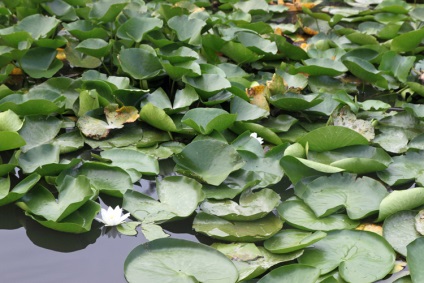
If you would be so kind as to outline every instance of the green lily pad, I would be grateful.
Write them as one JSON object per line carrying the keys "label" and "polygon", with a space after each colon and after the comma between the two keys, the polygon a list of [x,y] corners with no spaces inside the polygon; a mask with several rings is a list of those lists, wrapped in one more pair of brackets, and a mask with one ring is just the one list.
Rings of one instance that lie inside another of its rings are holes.
{"label": "green lily pad", "polygon": [[211,244],[211,246],[227,256],[227,257],[231,259],[233,263],[236,267],[239,273],[239,281],[251,279],[256,277],[266,272],[268,269],[277,264],[293,260],[299,257],[304,251],[299,251],[282,255],[277,255],[269,252],[262,247],[258,247],[252,243],[233,243],[229,244],[217,243]]}
{"label": "green lily pad", "polygon": [[59,222],[82,206],[85,203],[93,196],[93,192],[90,186],[90,181],[86,178],[82,176],[75,178],[70,176],[66,176],[57,188],[59,194],[57,200],[48,189],[40,185],[35,186],[33,189],[26,193],[21,202],[16,204],[29,213],[40,216],[47,220]]}
{"label": "green lily pad", "polygon": [[[136,191],[129,191],[124,195],[123,208],[131,213],[131,215],[144,223],[161,223],[166,221],[190,216],[195,210],[200,202],[205,198],[200,183],[190,178],[182,176],[169,176],[160,181],[157,181],[157,189],[160,202],[148,196]],[[143,206],[143,210],[139,208]]]}
{"label": "green lily pad", "polygon": [[298,228],[302,230],[313,231],[329,231],[337,229],[351,229],[356,228],[359,224],[359,222],[355,220],[352,220],[344,214],[333,214],[326,217],[318,218],[314,213],[303,201],[299,200],[288,200],[285,201],[277,207],[278,214],[288,223],[292,226]]}
{"label": "green lily pad", "polygon": [[293,111],[299,111],[307,109],[320,104],[323,100],[319,98],[319,96],[315,94],[303,95],[287,92],[288,93],[274,95],[270,97],[269,102],[273,105],[284,110]]}
{"label": "green lily pad", "polygon": [[279,232],[264,242],[264,247],[268,250],[273,253],[280,254],[284,254],[300,250],[315,243],[324,238],[327,234],[321,231],[312,232],[308,232],[294,229],[284,229]]}
{"label": "green lily pad", "polygon": [[23,122],[19,117],[19,116],[12,111],[11,110],[7,110],[5,111],[0,113],[0,131],[7,131],[14,132],[19,131],[23,124]]}
{"label": "green lily pad", "polygon": [[240,196],[239,204],[231,200],[218,201],[214,200],[207,200],[202,203],[200,207],[206,213],[218,216],[224,219],[229,220],[243,221],[260,219],[276,208],[280,201],[280,195],[269,189],[263,189],[257,192],[247,191]]}
{"label": "green lily pad", "polygon": [[298,260],[301,264],[314,266],[320,269],[322,274],[327,273],[337,268],[342,278],[349,282],[374,282],[386,276],[393,268],[395,261],[395,254],[392,248],[384,238],[372,232],[349,230],[341,230],[339,231],[332,231],[328,233],[326,237],[319,242],[315,243],[313,247],[306,249],[304,253]]}
{"label": "green lily pad", "polygon": [[193,222],[193,229],[197,232],[208,235],[213,238],[227,241],[248,242],[255,242],[264,240],[269,238],[281,230],[283,223],[279,218],[272,213],[270,213],[263,218],[251,221],[230,221],[200,211],[196,216]]}
{"label": "green lily pad", "polygon": [[188,111],[182,118],[181,122],[191,127],[201,134],[206,135],[210,134],[211,132],[215,130],[219,132],[225,130],[233,124],[236,119],[237,115],[233,114],[230,114],[224,110],[220,109],[212,108],[196,108]]}
{"label": "green lily pad", "polygon": [[387,71],[397,78],[401,82],[405,83],[410,71],[414,64],[416,57],[414,56],[406,56],[408,57],[398,55],[395,51],[389,51],[384,54],[381,62],[379,68],[381,70]]}
{"label": "green lily pad", "polygon": [[82,41],[87,39],[94,38],[99,38],[104,39],[108,37],[108,32],[100,26],[90,21],[86,20],[79,20],[69,23],[62,23],[64,28],[75,37]]}
{"label": "green lily pad", "polygon": [[[235,283],[238,278],[238,271],[232,262],[224,255],[218,251],[205,245],[184,240],[178,239],[166,238],[152,241],[139,246],[132,250],[125,260],[124,267],[125,278],[131,283],[145,282],[158,283],[167,281],[176,283],[193,282],[201,282],[210,283],[218,281],[222,283]],[[207,269],[203,268],[208,265]]]}
{"label": "green lily pad", "polygon": [[40,175],[34,173],[26,177],[10,190],[10,178],[1,178],[0,185],[0,206],[13,202],[19,199],[27,193],[30,189],[34,187],[41,178]]}
{"label": "green lily pad", "polygon": [[[242,158],[233,147],[223,142],[216,140],[198,140],[190,143],[179,153],[174,156],[174,160],[178,166],[177,171],[181,171],[185,174],[198,178],[207,183],[213,185],[219,185],[227,178],[230,173],[242,167],[245,163]],[[201,151],[202,155],[198,155]]]}
{"label": "green lily pad", "polygon": [[[115,148],[101,152],[102,158],[108,159],[112,161],[111,165],[120,167],[126,170],[131,169],[146,175],[155,175],[159,174],[159,165],[157,159],[151,156],[134,150],[128,149],[121,149]],[[132,180],[135,182],[136,180]]]}
{"label": "green lily pad", "polygon": [[[147,45],[140,45],[140,48],[133,48],[123,49],[119,54],[118,58],[122,67],[123,71],[127,73],[136,79],[142,80],[152,78],[158,75],[162,70],[162,66],[153,48]],[[141,60],[142,64],[139,63]]]}
{"label": "green lily pad", "polygon": [[394,38],[393,39],[391,43],[391,50],[398,52],[405,52],[412,51],[416,48],[418,47],[418,46],[424,38],[424,29],[420,29],[416,30],[407,32],[399,35]]}
{"label": "green lily pad", "polygon": [[91,11],[90,9],[89,17],[100,22],[105,22],[103,23],[114,21],[117,16],[125,7],[128,3],[130,1],[126,0],[99,0],[93,4]]}
{"label": "green lily pad", "polygon": [[269,115],[269,111],[266,110],[248,102],[241,98],[237,96],[235,96],[231,101],[231,108],[230,112],[236,114],[237,114],[236,119],[238,121],[249,121],[256,120],[258,119],[267,117]]}
{"label": "green lily pad", "polygon": [[345,65],[339,61],[337,61],[325,58],[312,58],[304,61],[305,66],[298,67],[296,70],[303,73],[307,73],[311,75],[320,75],[337,76],[342,74],[348,71]]}
{"label": "green lily pad", "polygon": [[27,31],[31,35],[33,39],[37,39],[47,37],[51,34],[60,22],[54,17],[50,17],[44,16],[40,14],[35,14],[22,19],[16,26],[21,30]]}
{"label": "green lily pad", "polygon": [[[82,175],[88,178],[93,189],[105,194],[117,197],[122,197],[124,193],[128,190],[132,190],[133,186],[131,179],[127,172],[123,169],[119,167],[107,165],[102,163],[92,162],[87,162],[77,169],[76,174],[78,175]],[[63,175],[58,177],[63,179],[63,176],[66,176],[66,171],[63,171]]]}
{"label": "green lily pad", "polygon": [[43,47],[36,47],[30,49],[21,59],[21,63],[22,69],[32,77],[35,78],[49,78],[59,71],[63,66],[62,62],[56,58],[57,51],[54,49]]}
{"label": "green lily pad", "polygon": [[399,211],[407,210],[415,208],[420,206],[424,204],[424,187],[416,187],[405,190],[398,191],[394,191],[389,194],[381,201],[380,205],[380,209],[378,217],[377,222],[384,220],[387,217]]}
{"label": "green lily pad", "polygon": [[78,44],[75,48],[77,50],[83,53],[97,58],[101,58],[108,54],[110,51],[111,45],[107,42],[102,39],[96,38],[91,38],[83,41]]}
{"label": "green lily pad", "polygon": [[100,211],[100,206],[98,203],[91,200],[86,201],[79,209],[73,212],[69,215],[60,221],[47,220],[42,217],[35,215],[28,211],[25,211],[25,215],[29,216],[40,224],[48,228],[59,231],[63,232],[79,234],[89,232],[91,228],[92,223],[95,217]]}
{"label": "green lily pad", "polygon": [[378,211],[381,202],[388,194],[386,188],[379,182],[367,177],[357,178],[357,175],[343,174],[335,174],[328,177],[323,176],[303,185],[301,191],[295,188],[296,193],[314,212],[317,217],[324,217],[332,214],[344,207],[350,219],[362,219]]}
{"label": "green lily pad", "polygon": [[170,236],[170,235],[165,233],[161,227],[161,226],[151,223],[143,223],[141,230],[143,234],[148,241],[152,241],[157,239],[166,238]]}
{"label": "green lily pad", "polygon": [[1,131],[0,134],[0,151],[4,151],[21,147],[21,146],[25,146],[26,142],[25,141],[17,132],[11,131]]}
{"label": "green lily pad", "polygon": [[363,80],[374,84],[379,87],[384,89],[388,89],[388,82],[386,78],[382,76],[381,72],[376,69],[372,64],[365,60],[361,58],[357,57],[349,57],[345,59],[344,58],[343,62],[347,67],[352,74],[359,78]]}
{"label": "green lily pad", "polygon": [[301,137],[296,141],[305,146],[308,144],[310,150],[320,152],[332,150],[348,146],[357,145],[367,145],[368,141],[365,137],[355,131],[345,127],[337,126],[328,126],[324,127],[321,127],[312,131]]}
{"label": "green lily pad", "polygon": [[207,99],[212,97],[219,92],[226,89],[230,88],[231,86],[230,82],[222,76],[218,74],[203,74],[198,77],[193,77],[183,76],[183,82],[190,86],[194,88],[202,99]]}
{"label": "green lily pad", "polygon": [[387,184],[392,186],[397,185],[403,184],[408,182],[414,180],[419,184],[424,185],[424,177],[421,172],[422,172],[421,166],[423,165],[421,161],[424,153],[420,152],[408,152],[404,155],[398,156],[393,157],[393,161],[386,170],[378,172],[377,174],[380,179]]}
{"label": "green lily pad", "polygon": [[143,40],[145,34],[153,30],[157,29],[162,28],[163,24],[162,20],[157,18],[137,17],[132,17],[120,26],[117,31],[117,36],[122,39],[131,40],[138,43]]}
{"label": "green lily pad", "polygon": [[31,149],[43,144],[48,143],[53,140],[60,131],[62,122],[58,119],[52,116],[48,117],[42,116],[27,116],[24,123],[23,127],[20,129],[19,133],[24,140],[25,138],[26,144],[22,148],[22,152],[25,152]]}
{"label": "green lily pad", "polygon": [[231,128],[231,130],[239,134],[240,134],[246,131],[250,131],[252,133],[257,133],[258,136],[261,137],[265,140],[276,145],[278,145],[282,144],[282,141],[275,132],[260,124],[255,123],[247,122],[236,121]]}
{"label": "green lily pad", "polygon": [[349,173],[363,174],[385,170],[393,160],[383,149],[364,145],[355,145],[333,150],[332,151],[320,152],[309,151],[308,155],[308,159],[343,169]]}
{"label": "green lily pad", "polygon": [[12,94],[7,96],[0,100],[0,111],[4,111],[11,110],[18,115],[24,116],[27,115],[47,115],[55,113],[63,113],[65,104],[67,98],[55,92],[45,91],[37,91],[39,92],[31,91],[26,94]]}
{"label": "green lily pad", "polygon": [[201,38],[200,36],[202,28],[207,24],[203,20],[185,15],[181,15],[179,16],[175,16],[169,19],[167,23],[169,27],[175,31],[179,40],[183,42],[186,42],[192,45],[201,45]]}
{"label": "green lily pad", "polygon": [[320,270],[312,266],[300,264],[292,264],[290,265],[286,265],[273,270],[266,275],[257,282],[260,283],[271,283],[275,282],[288,283],[312,283],[317,282],[320,275]]}
{"label": "green lily pad", "polygon": [[407,261],[408,265],[412,282],[419,282],[423,280],[424,280],[424,274],[421,263],[422,264],[424,248],[424,241],[423,243],[424,238],[422,237],[419,238],[415,240],[407,246],[407,254],[408,252]]}
{"label": "green lily pad", "polygon": [[417,211],[404,210],[395,213],[391,215],[384,220],[383,229],[383,235],[386,240],[390,243],[394,250],[404,256],[408,255],[407,254],[407,246],[417,238],[421,237],[421,234],[416,231],[415,224],[415,216],[417,215]]}
{"label": "green lily pad", "polygon": [[140,112],[140,119],[151,125],[156,128],[160,129],[164,131],[177,131],[177,128],[174,122],[170,116],[163,110],[153,104],[149,102],[145,105],[142,108]]}

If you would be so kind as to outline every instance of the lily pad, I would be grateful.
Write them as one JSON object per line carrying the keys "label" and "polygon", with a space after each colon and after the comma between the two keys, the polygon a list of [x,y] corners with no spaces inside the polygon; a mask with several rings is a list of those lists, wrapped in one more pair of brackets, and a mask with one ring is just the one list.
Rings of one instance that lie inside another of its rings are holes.
{"label": "lily pad", "polygon": [[23,122],[19,117],[19,116],[12,111],[11,110],[7,110],[5,111],[0,113],[0,131],[9,131],[14,132],[19,131],[23,124]]}
{"label": "lily pad", "polygon": [[293,260],[299,257],[304,251],[299,251],[282,255],[277,255],[269,252],[262,247],[258,247],[252,243],[233,243],[229,244],[217,243],[210,245],[230,258],[238,270],[239,274],[239,281],[251,279],[256,277],[266,272],[268,269],[277,264]]}
{"label": "lily pad", "polygon": [[273,105],[281,109],[291,111],[299,111],[304,110],[310,108],[319,104],[324,101],[318,95],[314,94],[306,95],[302,95],[294,93],[286,92],[288,93],[274,95],[270,97],[269,102]]}
{"label": "lily pad", "polygon": [[[142,80],[152,78],[158,75],[162,70],[162,66],[154,50],[150,46],[146,45],[141,45],[140,48],[133,48],[123,49],[119,54],[118,58],[121,64],[123,71],[131,75],[133,78]],[[142,62],[141,64],[138,62]]]}
{"label": "lily pad", "polygon": [[388,241],[395,250],[397,252],[404,256],[408,255],[407,254],[407,245],[409,244],[422,235],[415,230],[415,216],[417,215],[417,211],[404,210],[395,213],[385,219],[383,226],[383,234],[384,238]]}
{"label": "lily pad", "polygon": [[382,149],[364,145],[355,145],[333,150],[332,151],[320,152],[309,151],[308,155],[308,159],[343,169],[348,172],[359,174],[363,174],[385,170],[393,160],[392,159],[389,154]]}
{"label": "lily pad", "polygon": [[[233,147],[223,142],[216,140],[199,140],[191,143],[184,148],[183,151],[174,156],[174,160],[179,168],[176,170],[180,170],[186,174],[196,177],[209,184],[214,185],[219,185],[226,179],[231,172],[241,168],[245,164],[241,157]],[[198,154],[202,152],[202,156]]]}
{"label": "lily pad", "polygon": [[263,218],[251,221],[229,221],[200,211],[196,216],[193,223],[193,229],[197,232],[205,234],[213,238],[227,241],[248,242],[255,242],[264,240],[269,238],[278,232],[282,228],[283,222],[271,212]]}
{"label": "lily pad", "polygon": [[26,145],[22,147],[22,151],[25,152],[40,145],[47,143],[54,139],[59,132],[61,127],[62,122],[58,119],[52,116],[48,117],[40,116],[27,116],[23,126],[19,132],[22,138],[24,138],[26,142]]}
{"label": "lily pad", "polygon": [[218,201],[214,200],[207,200],[202,203],[200,207],[203,211],[209,214],[215,215],[227,220],[247,221],[259,219],[263,217],[273,210],[280,202],[280,195],[269,189],[263,189],[257,192],[247,191],[240,196],[239,204],[231,200]]}
{"label": "lily pad", "polygon": [[47,220],[37,215],[34,215],[28,211],[25,212],[25,215],[29,216],[40,224],[48,228],[59,231],[63,232],[79,234],[80,233],[85,233],[91,230],[91,226],[93,221],[95,217],[100,211],[100,206],[98,203],[91,200],[89,200],[84,204],[77,210],[72,213],[61,221],[57,221]]}
{"label": "lily pad", "polygon": [[181,122],[191,127],[201,134],[206,135],[210,134],[211,132],[215,130],[219,132],[224,130],[232,125],[236,119],[237,115],[233,114],[230,114],[224,110],[220,109],[210,108],[196,108],[188,111],[182,118]]}
{"label": "lily pad", "polygon": [[371,232],[350,230],[343,230],[339,231],[330,231],[325,238],[313,245],[315,246],[306,250],[302,256],[298,259],[300,263],[320,268],[322,275],[338,268],[339,273],[343,279],[349,282],[374,282],[386,276],[393,268],[395,261],[395,254],[392,248],[383,237]]}
{"label": "lily pad", "polygon": [[400,211],[412,209],[420,206],[424,204],[424,187],[417,187],[416,188],[412,188],[405,190],[400,190],[394,191],[389,194],[381,201],[380,205],[380,209],[378,217],[377,222],[384,220],[387,217],[395,213]]}
{"label": "lily pad", "polygon": [[91,189],[89,180],[82,176],[75,178],[70,176],[66,176],[57,188],[59,194],[57,200],[48,189],[40,185],[38,185],[28,192],[26,193],[21,202],[16,204],[29,213],[40,216],[49,221],[59,222],[68,216],[79,208],[93,196],[93,192]]}
{"label": "lily pad", "polygon": [[266,275],[257,282],[260,283],[271,283],[275,282],[288,283],[316,283],[320,275],[320,270],[312,266],[300,264],[292,264],[290,265],[283,266],[273,270]]}
{"label": "lily pad", "polygon": [[324,217],[332,214],[338,211],[342,208],[345,208],[350,219],[362,219],[378,211],[381,202],[388,194],[386,188],[380,183],[368,177],[357,178],[357,175],[343,174],[335,174],[328,177],[326,176],[320,177],[304,185],[301,192],[295,188],[296,193],[314,212],[317,217]]}
{"label": "lily pad", "polygon": [[303,201],[299,200],[288,200],[285,201],[277,207],[278,214],[288,223],[292,226],[302,230],[311,231],[329,231],[337,229],[352,229],[358,226],[359,222],[355,220],[352,220],[344,214],[333,214],[326,217],[318,218],[314,213]]}
{"label": "lily pad", "polygon": [[357,145],[367,145],[368,141],[365,137],[355,131],[345,127],[337,126],[328,126],[324,127],[321,127],[312,131],[298,139],[297,141],[304,146],[308,145],[310,150],[320,152],[331,150],[348,146]]}
{"label": "lily pad", "polygon": [[1,131],[0,134],[0,151],[4,151],[12,149],[19,148],[26,145],[26,143],[24,139],[16,132],[12,131]]}
{"label": "lily pad", "polygon": [[0,206],[13,202],[19,199],[27,193],[30,189],[34,187],[41,178],[40,175],[34,173],[26,177],[10,190],[10,178],[2,178],[0,182],[1,183],[0,188]]}
{"label": "lily pad", "polygon": [[161,223],[166,221],[190,216],[204,198],[204,194],[201,188],[201,184],[190,178],[182,176],[169,176],[160,181],[157,182],[158,195],[160,202],[148,196],[136,191],[129,191],[124,195],[123,208],[131,213],[131,215],[144,223]]}
{"label": "lily pad", "polygon": [[424,248],[424,241],[423,243],[424,238],[422,237],[419,238],[415,240],[407,246],[407,254],[408,252],[407,261],[408,265],[412,282],[419,282],[423,280],[424,280],[424,273],[421,264],[422,264]]}
{"label": "lily pad", "polygon": [[378,177],[384,182],[389,185],[394,186],[406,183],[415,180],[419,184],[424,185],[424,175],[422,175],[422,168],[421,170],[422,163],[421,161],[424,155],[424,152],[408,152],[404,155],[402,155],[393,157],[393,161],[386,170],[377,173]]}
{"label": "lily pad", "polygon": [[268,250],[273,253],[280,254],[284,254],[300,250],[315,243],[324,238],[327,234],[321,231],[312,232],[308,232],[294,229],[284,229],[265,241],[263,246]]}
{"label": "lily pad", "polygon": [[[139,246],[133,249],[127,257],[124,264],[124,271],[126,279],[131,283],[146,282],[156,283],[169,282],[181,283],[188,282],[201,282],[210,283],[214,282],[231,283],[235,283],[238,278],[238,271],[232,262],[224,255],[218,251],[205,245],[184,240],[176,239],[166,238],[164,239],[158,239]],[[208,266],[207,270],[204,266]]]}
{"label": "lily pad", "polygon": [[157,18],[137,17],[132,17],[119,27],[117,31],[117,36],[122,39],[131,40],[138,43],[142,41],[146,33],[155,29],[162,28],[163,24],[162,20]]}

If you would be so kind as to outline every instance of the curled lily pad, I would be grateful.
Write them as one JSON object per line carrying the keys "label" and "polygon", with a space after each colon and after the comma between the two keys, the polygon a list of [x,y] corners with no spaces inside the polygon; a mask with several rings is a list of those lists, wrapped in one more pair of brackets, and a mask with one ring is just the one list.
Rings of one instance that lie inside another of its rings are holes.
{"label": "curled lily pad", "polygon": [[345,230],[329,232],[325,238],[314,244],[314,246],[306,250],[303,255],[299,258],[299,262],[303,264],[314,266],[320,269],[322,274],[327,273],[337,268],[342,278],[349,282],[374,282],[386,276],[393,268],[395,261],[395,253],[391,247],[384,238],[374,233],[365,231]]}
{"label": "curled lily pad", "polygon": [[0,206],[6,204],[11,203],[19,199],[32,188],[33,188],[41,178],[41,176],[35,173],[28,176],[21,181],[10,190],[10,181],[9,177],[7,178],[1,178],[0,185]]}
{"label": "curled lily pad", "polygon": [[277,210],[279,215],[288,223],[292,226],[304,230],[311,231],[315,231],[319,230],[324,231],[329,231],[337,229],[353,229],[359,225],[359,221],[352,220],[343,214],[333,214],[326,217],[318,218],[314,213],[303,201],[299,200],[287,200],[278,206]]}
{"label": "curled lily pad", "polygon": [[280,195],[269,189],[263,189],[257,192],[247,191],[240,196],[239,204],[231,200],[218,201],[214,200],[206,200],[201,205],[201,209],[205,212],[209,214],[215,215],[227,220],[234,220],[243,221],[260,219],[273,210],[280,202]]}
{"label": "curled lily pad", "polygon": [[295,251],[300,250],[315,243],[324,238],[327,234],[321,231],[312,232],[308,232],[294,229],[284,229],[265,241],[263,246],[272,253],[283,254],[289,253]]}
{"label": "curled lily pad", "polygon": [[25,141],[17,132],[11,131],[1,131],[0,134],[0,151],[3,151],[18,148],[22,146],[25,146],[26,142]]}
{"label": "curled lily pad", "polygon": [[19,116],[12,111],[11,110],[7,110],[5,111],[0,113],[0,131],[19,131],[23,124],[23,122],[19,117]]}
{"label": "curled lily pad", "polygon": [[218,74],[204,74],[199,77],[194,77],[192,78],[187,76],[183,77],[183,82],[184,82],[194,88],[203,99],[207,99],[214,96],[214,95],[223,90],[230,88],[231,86],[230,82],[222,76]]}
{"label": "curled lily pad", "polygon": [[200,282],[211,283],[215,282],[230,283],[235,283],[238,278],[238,271],[232,262],[224,255],[218,251],[205,245],[184,240],[176,239],[166,238],[152,241],[139,246],[132,250],[126,259],[124,265],[124,271],[126,279],[131,283],[146,282],[159,283],[168,281],[177,283],[192,282]]}
{"label": "curled lily pad", "polygon": [[104,57],[106,55],[110,52],[111,45],[107,42],[102,39],[97,38],[93,38],[91,39],[87,39],[78,44],[75,48],[77,50],[85,54],[98,58]]}
{"label": "curled lily pad", "polygon": [[287,92],[289,93],[274,95],[269,99],[270,103],[279,108],[290,111],[297,111],[304,110],[310,108],[319,104],[324,101],[316,94],[307,95],[303,95]]}
{"label": "curled lily pad", "polygon": [[415,208],[420,206],[424,204],[424,187],[416,187],[405,190],[394,191],[389,194],[381,201],[380,205],[380,209],[378,217],[377,222],[384,220],[387,217],[399,211],[407,210]]}
{"label": "curled lily pad", "polygon": [[368,144],[368,140],[360,134],[348,128],[343,127],[339,126],[327,126],[325,127],[321,127],[312,131],[298,139],[297,141],[304,146],[308,143],[309,149],[314,151],[321,152],[335,149],[353,145],[364,145]]}
{"label": "curled lily pad", "polygon": [[[183,151],[174,156],[174,160],[177,164],[179,168],[177,169],[185,173],[200,179],[211,185],[219,185],[226,179],[231,172],[241,168],[245,164],[241,157],[233,147],[223,142],[216,140],[199,140],[191,143],[184,148]],[[201,151],[202,155],[198,155]]]}
{"label": "curled lily pad", "polygon": [[308,155],[308,159],[326,164],[343,169],[350,173],[363,174],[385,170],[393,160],[383,149],[362,145],[357,145],[355,146],[350,146],[325,152],[317,152],[309,151]]}
{"label": "curled lily pad", "polygon": [[48,189],[40,185],[38,185],[31,190],[23,197],[22,201],[16,204],[26,211],[32,214],[40,216],[47,220],[56,222],[61,221],[79,208],[93,196],[93,192],[91,189],[89,180],[83,176],[81,176],[74,178],[70,176],[66,176],[58,187],[59,196],[57,200]]}
{"label": "curled lily pad", "polygon": [[304,200],[307,205],[313,210],[316,216],[320,217],[324,217],[334,213],[344,206],[350,219],[359,219],[364,218],[378,211],[382,201],[388,194],[386,188],[380,183],[368,177],[357,178],[357,175],[342,174],[335,174],[328,177],[324,176],[318,178],[302,186],[302,190],[297,190],[297,195]]}
{"label": "curled lily pad", "polygon": [[281,230],[283,223],[279,218],[272,213],[270,213],[263,218],[252,221],[229,221],[200,211],[196,216],[193,223],[193,229],[199,232],[214,238],[227,241],[250,242],[255,242],[264,240],[269,238]]}
{"label": "curled lily pad", "polygon": [[63,232],[79,234],[80,233],[84,233],[90,231],[92,223],[95,217],[100,211],[100,206],[96,201],[89,200],[80,207],[80,208],[69,215],[60,221],[47,220],[42,217],[33,214],[28,211],[25,211],[25,215],[29,216],[40,224],[48,228],[59,231]]}
{"label": "curled lily pad", "polygon": [[165,111],[160,108],[149,102],[145,105],[142,108],[140,112],[140,119],[151,125],[156,128],[160,129],[164,131],[176,131],[177,127],[172,119]]}
{"label": "curled lily pad", "polygon": [[299,251],[282,255],[277,255],[269,252],[262,247],[258,247],[252,243],[233,243],[229,244],[215,243],[212,246],[230,258],[238,270],[239,274],[239,281],[254,278],[262,274],[275,265],[284,262],[293,260],[301,255],[304,251]]}

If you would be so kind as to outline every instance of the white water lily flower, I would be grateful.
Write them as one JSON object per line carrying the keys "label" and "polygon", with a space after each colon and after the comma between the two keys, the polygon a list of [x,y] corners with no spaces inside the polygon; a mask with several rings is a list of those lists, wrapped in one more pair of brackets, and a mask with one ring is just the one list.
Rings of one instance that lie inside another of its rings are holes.
{"label": "white water lily flower", "polygon": [[98,218],[95,219],[105,224],[105,226],[116,226],[123,223],[130,216],[130,212],[124,215],[122,215],[122,209],[118,206],[114,207],[116,208],[114,210],[110,205],[107,210],[103,208],[101,209],[101,213],[102,219]]}
{"label": "white water lily flower", "polygon": [[260,144],[263,144],[263,138],[259,137],[258,137],[256,132],[253,133],[252,134],[251,132],[250,137],[254,138],[259,141]]}

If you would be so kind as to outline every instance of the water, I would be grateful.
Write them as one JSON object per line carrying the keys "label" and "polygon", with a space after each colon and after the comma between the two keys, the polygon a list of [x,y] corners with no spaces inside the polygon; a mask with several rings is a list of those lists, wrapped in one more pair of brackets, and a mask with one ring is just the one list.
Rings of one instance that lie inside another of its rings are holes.
{"label": "water", "polygon": [[[112,230],[104,235],[105,230],[100,223],[94,221],[90,232],[77,235],[55,231],[44,227],[25,215],[21,209],[13,204],[0,207],[0,283],[72,283],[79,282],[102,283],[125,283],[124,270],[124,261],[132,249],[147,241],[141,233],[134,237],[122,235],[113,237]],[[191,228],[193,217],[161,226],[174,238],[185,239],[196,242],[203,241],[201,236],[195,236]],[[135,188],[152,196],[155,194],[154,183],[145,181],[141,183],[141,187]],[[107,199],[108,203],[114,199]]]}

